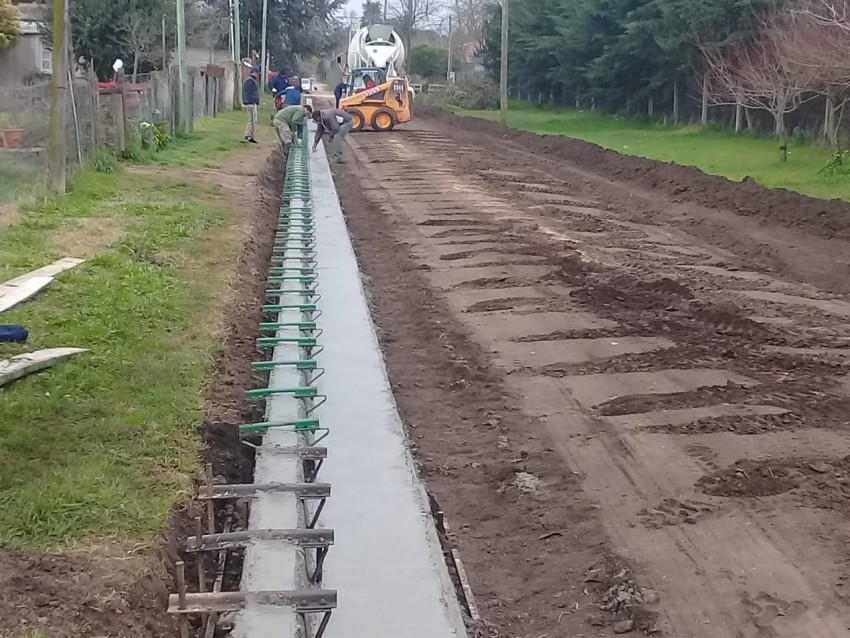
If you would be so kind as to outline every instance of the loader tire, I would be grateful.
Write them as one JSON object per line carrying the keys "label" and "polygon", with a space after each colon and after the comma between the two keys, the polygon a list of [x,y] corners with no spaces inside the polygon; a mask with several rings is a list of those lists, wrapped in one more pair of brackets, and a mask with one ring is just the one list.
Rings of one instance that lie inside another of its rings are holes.
{"label": "loader tire", "polygon": [[384,108],[379,109],[372,115],[371,126],[375,131],[392,131],[396,124],[396,118],[394,113],[391,110]]}
{"label": "loader tire", "polygon": [[354,132],[358,132],[362,131],[366,124],[365,117],[361,111],[357,109],[346,109],[346,112],[352,116],[353,120],[352,131]]}

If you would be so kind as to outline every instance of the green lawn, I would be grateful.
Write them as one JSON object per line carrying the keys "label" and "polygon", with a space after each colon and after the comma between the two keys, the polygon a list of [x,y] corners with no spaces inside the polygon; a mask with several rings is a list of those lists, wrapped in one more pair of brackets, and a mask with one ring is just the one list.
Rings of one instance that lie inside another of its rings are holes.
{"label": "green lawn", "polygon": [[[23,206],[19,220],[0,231],[0,282],[74,252],[88,255],[87,263],[61,276],[37,297],[0,316],[2,323],[23,323],[32,333],[26,346],[0,344],[0,358],[41,348],[67,346],[88,348],[90,352],[0,389],[0,505],[4,514],[0,529],[0,545],[37,550],[59,549],[105,537],[149,543],[162,527],[169,508],[190,486],[190,478],[197,469],[199,444],[196,429],[201,419],[201,400],[213,353],[218,349],[215,319],[239,239],[234,217],[222,208],[221,187],[128,168],[107,175],[87,168],[70,178],[68,195],[62,198],[44,198]],[[209,164],[240,144],[242,118],[237,113],[198,123],[198,131],[155,159],[159,164]]]}
{"label": "green lawn", "polygon": [[[819,173],[831,156],[826,149],[806,143],[792,143],[789,152],[789,162],[783,164],[779,159],[778,144],[775,140],[734,134],[695,126],[677,127],[583,111],[552,109],[516,102],[511,104],[508,123],[512,127],[542,134],[564,135],[591,142],[622,153],[698,167],[708,173],[724,176],[739,181],[748,175],[766,186],[785,188],[820,197],[850,199],[850,177],[827,177]],[[490,111],[456,111],[458,114],[498,121],[499,113]]]}
{"label": "green lawn", "polygon": [[0,155],[0,203],[14,202],[35,192],[44,182],[46,175],[46,168],[38,163],[31,163],[6,155]]}
{"label": "green lawn", "polygon": [[[157,164],[181,166],[209,166],[218,154],[241,147],[244,143],[242,136],[244,132],[245,114],[241,111],[224,112],[215,118],[206,118],[196,121],[193,132],[185,136],[176,144],[153,156],[152,161]],[[258,118],[258,128],[268,123],[271,106],[263,105],[267,107],[260,110]]]}

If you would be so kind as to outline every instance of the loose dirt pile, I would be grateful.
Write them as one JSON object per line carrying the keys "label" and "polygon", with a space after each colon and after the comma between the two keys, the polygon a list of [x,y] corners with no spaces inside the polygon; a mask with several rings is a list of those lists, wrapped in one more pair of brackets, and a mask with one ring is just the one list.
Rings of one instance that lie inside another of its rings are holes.
{"label": "loose dirt pile", "polygon": [[827,238],[850,239],[850,204],[839,200],[823,200],[780,189],[768,189],[749,179],[739,182],[707,174],[696,168],[620,154],[588,142],[557,135],[540,135],[514,129],[507,129],[500,124],[477,118],[460,117],[435,108],[422,106],[417,108],[422,115],[471,132],[494,136],[520,143],[533,153],[564,159],[586,170],[590,170],[611,180],[630,183],[642,188],[665,192],[672,201],[689,201],[713,208],[722,208],[739,214],[758,218],[766,223],[783,225]]}

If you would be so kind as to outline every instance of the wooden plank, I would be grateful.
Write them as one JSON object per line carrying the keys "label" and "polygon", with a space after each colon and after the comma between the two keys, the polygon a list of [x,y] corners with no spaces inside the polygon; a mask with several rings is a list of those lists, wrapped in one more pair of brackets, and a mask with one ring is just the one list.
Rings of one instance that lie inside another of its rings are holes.
{"label": "wooden plank", "polygon": [[197,499],[202,500],[216,500],[252,497],[261,492],[276,493],[290,493],[295,494],[297,498],[312,499],[329,498],[331,493],[331,485],[324,483],[269,483],[265,484],[235,484],[213,485],[211,490],[206,487],[200,487]]}
{"label": "wooden plank", "polygon": [[72,269],[86,261],[82,259],[72,258],[63,258],[53,263],[10,280],[6,281],[3,285],[19,285],[34,277],[54,277],[64,272]]}
{"label": "wooden plank", "polygon": [[319,612],[334,609],[337,605],[337,592],[333,590],[296,590],[292,591],[232,592],[187,593],[185,597],[185,606],[181,608],[178,594],[169,595],[168,614],[223,613],[242,610],[248,603],[267,605],[292,607],[297,611],[303,613]]}
{"label": "wooden plank", "polygon": [[5,311],[31,298],[50,284],[56,276],[81,264],[86,260],[72,258],[63,258],[53,263],[0,284],[0,313]]}
{"label": "wooden plank", "polygon": [[477,607],[468,577],[457,549],[451,549],[451,555],[456,568],[461,585],[464,599],[471,618],[474,622],[480,622],[480,614]]}
{"label": "wooden plank", "polygon": [[10,309],[31,298],[46,287],[53,281],[53,277],[34,277],[24,283],[16,285],[8,284],[3,284],[0,288],[0,313]]}
{"label": "wooden plank", "polygon": [[11,382],[33,373],[50,367],[62,360],[75,355],[86,352],[89,350],[77,348],[52,348],[18,355],[9,359],[0,361],[0,387]]}
{"label": "wooden plank", "polygon": [[261,529],[259,530],[248,530],[219,534],[211,534],[203,535],[200,539],[196,536],[188,537],[186,543],[187,551],[191,552],[200,551],[215,551],[245,547],[256,541],[278,541],[285,542],[297,547],[312,548],[327,547],[334,543],[334,531],[327,529],[314,530],[308,529]]}

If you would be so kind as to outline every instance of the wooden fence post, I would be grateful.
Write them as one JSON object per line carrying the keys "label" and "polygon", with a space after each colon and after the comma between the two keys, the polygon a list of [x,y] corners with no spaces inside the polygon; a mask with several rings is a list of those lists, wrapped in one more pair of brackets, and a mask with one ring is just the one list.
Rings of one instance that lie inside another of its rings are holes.
{"label": "wooden fence post", "polygon": [[90,99],[91,115],[91,129],[92,147],[95,152],[99,147],[99,136],[98,132],[99,118],[99,103],[98,99],[99,95],[99,86],[95,72],[91,63],[89,63],[88,72],[88,82]]}
{"label": "wooden fence post", "polygon": [[119,90],[113,94],[113,103],[115,122],[116,151],[122,156],[126,156],[127,150],[128,140],[126,124],[125,103],[125,87],[123,69],[117,71],[118,85]]}

